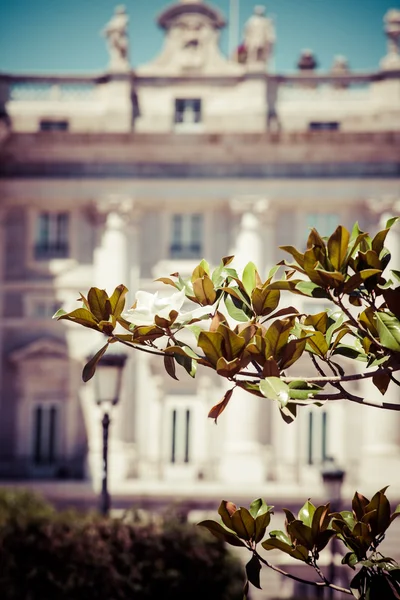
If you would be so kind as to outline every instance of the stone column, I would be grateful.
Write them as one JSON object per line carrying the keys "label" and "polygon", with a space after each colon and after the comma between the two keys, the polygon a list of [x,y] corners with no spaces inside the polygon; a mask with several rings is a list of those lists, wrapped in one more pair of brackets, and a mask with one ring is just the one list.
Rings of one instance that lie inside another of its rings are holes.
{"label": "stone column", "polygon": [[133,199],[128,197],[112,196],[99,201],[96,206],[97,223],[99,227],[98,232],[98,244],[94,253],[94,282],[97,287],[105,288],[110,295],[116,286],[122,283],[126,285],[129,283],[129,275],[128,254],[131,216],[133,212],[134,204]]}
{"label": "stone column", "polygon": [[[263,457],[263,448],[259,441],[260,424],[259,420],[261,399],[255,397],[240,389],[236,389],[226,411],[220,419],[224,421],[225,437],[220,466],[220,476],[223,481],[233,483],[260,483],[266,479],[266,466]],[[257,266],[262,277],[265,263],[263,259],[264,247],[263,216],[268,208],[268,201],[259,197],[244,197],[232,199],[231,209],[238,219],[238,228],[233,253],[235,257],[234,265],[238,270],[240,275],[243,268],[249,261],[253,261]]]}
{"label": "stone column", "polygon": [[[131,258],[130,248],[131,224],[134,211],[134,203],[133,198],[115,195],[100,200],[96,205],[96,222],[98,226],[98,244],[94,253],[94,285],[107,291],[110,296],[117,285],[123,284],[130,287]],[[118,405],[113,412],[110,430],[110,465],[116,465],[113,469],[115,479],[123,479],[129,471],[134,453],[134,435],[133,431],[134,415],[134,396],[133,392],[135,375],[132,365],[135,351],[127,349],[128,360],[125,366],[124,378]],[[127,308],[132,304],[132,295],[127,301]]]}

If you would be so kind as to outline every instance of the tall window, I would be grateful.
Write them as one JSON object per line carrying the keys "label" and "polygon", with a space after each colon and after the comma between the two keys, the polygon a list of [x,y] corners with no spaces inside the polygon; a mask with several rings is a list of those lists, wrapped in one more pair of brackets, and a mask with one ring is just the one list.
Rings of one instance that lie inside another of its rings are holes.
{"label": "tall window", "polygon": [[171,442],[171,452],[170,459],[171,463],[176,464],[189,463],[191,458],[190,455],[190,427],[191,425],[190,410],[184,407],[180,408],[174,408],[171,412],[172,421]]}
{"label": "tall window", "polygon": [[189,259],[199,258],[202,253],[203,227],[203,216],[200,214],[174,214],[172,217],[171,229],[170,258]]}
{"label": "tall window", "polygon": [[33,462],[37,465],[52,465],[56,460],[57,439],[58,427],[58,409],[56,404],[45,404],[35,405],[33,416]]}
{"label": "tall window", "polygon": [[323,212],[319,213],[307,213],[306,218],[306,225],[308,230],[311,228],[315,228],[322,237],[330,236],[339,224],[340,219],[339,214],[335,213],[326,213]]}
{"label": "tall window", "polygon": [[195,123],[199,123],[202,121],[201,104],[201,99],[175,99],[175,116],[174,120],[176,124],[184,123],[191,124]]}
{"label": "tall window", "polygon": [[65,212],[43,212],[38,215],[36,225],[35,254],[36,259],[66,258],[69,253],[69,245],[68,241],[69,233],[69,215]]}
{"label": "tall window", "polygon": [[320,464],[328,459],[328,413],[325,411],[311,411],[308,415],[308,429],[307,444],[308,442],[307,454],[308,464],[312,465],[315,464]]}

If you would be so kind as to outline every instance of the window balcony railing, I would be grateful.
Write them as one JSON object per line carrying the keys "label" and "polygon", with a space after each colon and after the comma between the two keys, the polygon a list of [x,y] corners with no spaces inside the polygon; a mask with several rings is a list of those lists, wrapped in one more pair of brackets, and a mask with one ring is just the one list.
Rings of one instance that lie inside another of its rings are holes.
{"label": "window balcony railing", "polygon": [[69,254],[69,248],[67,243],[53,243],[55,244],[47,243],[43,243],[39,244],[36,244],[34,252],[35,258],[37,260],[47,260],[61,258],[68,258]]}

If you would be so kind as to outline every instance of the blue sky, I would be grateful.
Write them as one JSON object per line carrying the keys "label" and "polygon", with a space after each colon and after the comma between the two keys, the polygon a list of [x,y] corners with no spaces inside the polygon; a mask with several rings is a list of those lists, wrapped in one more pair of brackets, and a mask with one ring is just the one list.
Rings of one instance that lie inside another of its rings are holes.
{"label": "blue sky", "polygon": [[[44,73],[69,72],[97,72],[105,69],[108,61],[105,43],[99,33],[109,19],[118,0],[0,0],[0,72],[40,72]],[[376,69],[386,49],[382,18],[387,9],[397,7],[391,0],[265,0],[267,11],[276,20],[277,38],[274,63],[277,71],[293,71],[300,50],[307,47],[315,51],[321,70],[330,68],[334,54],[345,54],[354,70]],[[170,2],[163,0],[125,0],[130,19],[131,61],[134,66],[151,60],[159,51],[162,45],[163,33],[156,27],[155,18]],[[245,21],[252,12],[254,4],[263,4],[262,0],[239,0],[241,30]],[[220,9],[227,17],[229,13],[229,0],[215,0],[211,3]],[[221,49],[227,53],[228,37],[226,31],[221,38]]]}

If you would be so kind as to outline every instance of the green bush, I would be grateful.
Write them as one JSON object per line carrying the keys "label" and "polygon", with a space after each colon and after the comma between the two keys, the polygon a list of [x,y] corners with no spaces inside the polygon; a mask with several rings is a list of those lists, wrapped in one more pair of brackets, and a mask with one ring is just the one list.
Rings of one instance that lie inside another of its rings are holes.
{"label": "green bush", "polygon": [[[0,545],[0,596],[2,600],[178,600],[193,597],[211,600],[234,600],[242,597],[243,577],[241,563],[230,554],[221,542],[195,526],[172,520],[161,524],[148,523],[144,524],[102,517],[92,514],[81,515],[73,512],[57,513],[51,507],[28,494],[17,499],[18,494],[6,498],[0,493],[1,516]],[[9,518],[5,517],[7,510],[7,499],[13,498],[9,507]],[[34,515],[32,508],[37,500],[38,513]]]}

